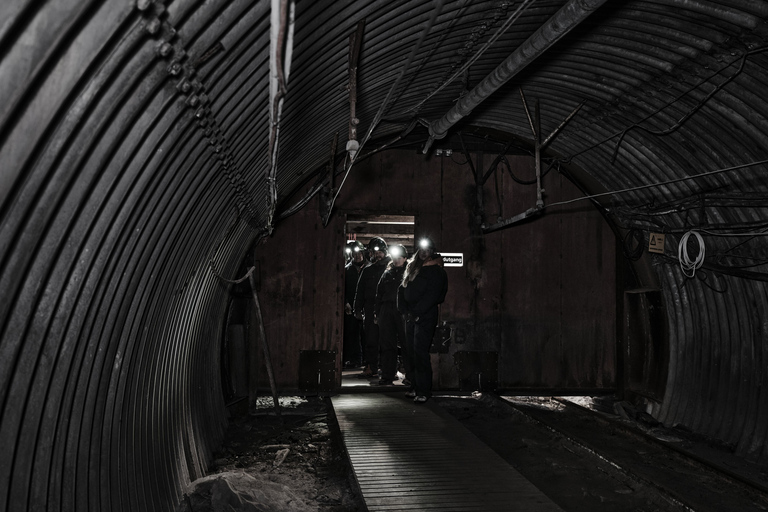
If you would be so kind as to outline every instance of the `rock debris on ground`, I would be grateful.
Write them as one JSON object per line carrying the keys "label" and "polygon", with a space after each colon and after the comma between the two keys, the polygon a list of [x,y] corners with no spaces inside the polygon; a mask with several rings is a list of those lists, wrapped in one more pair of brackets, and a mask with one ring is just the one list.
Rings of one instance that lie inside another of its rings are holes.
{"label": "rock debris on ground", "polygon": [[242,401],[239,408],[231,408],[232,415],[222,448],[215,454],[207,476],[191,483],[175,512],[260,512],[265,511],[308,512],[355,512],[365,510],[355,487],[352,473],[339,440],[329,426],[328,412],[330,407],[323,398],[282,397],[281,402],[281,419],[275,415],[272,400],[260,402],[255,415],[249,415],[243,408],[247,407],[246,401]]}

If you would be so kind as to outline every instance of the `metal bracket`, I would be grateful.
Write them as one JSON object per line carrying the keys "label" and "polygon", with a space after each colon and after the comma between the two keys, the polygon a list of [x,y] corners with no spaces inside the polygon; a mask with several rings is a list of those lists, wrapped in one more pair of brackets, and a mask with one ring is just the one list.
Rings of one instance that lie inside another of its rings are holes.
{"label": "metal bracket", "polygon": [[541,150],[549,145],[559,134],[566,125],[578,112],[583,107],[584,102],[581,103],[541,142],[540,110],[538,98],[535,102],[534,109],[534,116],[531,115],[523,90],[520,87],[520,93],[524,109],[528,118],[534,140],[535,156],[535,166],[537,189],[537,198],[535,207],[529,209],[524,212],[490,226],[481,225],[481,230],[485,234],[504,228],[533,216],[541,214],[545,208],[543,198],[545,191],[541,185]]}

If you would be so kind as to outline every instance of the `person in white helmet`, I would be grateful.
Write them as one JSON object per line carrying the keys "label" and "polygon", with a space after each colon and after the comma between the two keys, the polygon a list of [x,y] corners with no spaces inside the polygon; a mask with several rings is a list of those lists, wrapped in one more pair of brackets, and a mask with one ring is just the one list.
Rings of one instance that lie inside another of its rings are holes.
{"label": "person in white helmet", "polygon": [[389,253],[391,260],[378,283],[374,312],[376,316],[379,334],[381,377],[377,384],[383,386],[392,386],[396,377],[398,346],[405,346],[405,326],[402,314],[397,310],[397,301],[398,289],[402,282],[407,255],[405,247],[401,245],[394,245],[389,247]]}
{"label": "person in white helmet", "polygon": [[368,249],[371,261],[370,265],[363,269],[357,287],[354,304],[354,313],[357,319],[363,320],[364,336],[365,341],[364,348],[364,355],[366,366],[360,378],[373,378],[378,377],[379,353],[379,331],[375,316],[375,309],[376,289],[380,278],[390,260],[387,254],[387,243],[380,237],[373,237],[368,244]]}
{"label": "person in white helmet", "polygon": [[345,268],[345,304],[344,331],[342,353],[343,366],[347,369],[358,368],[362,365],[362,342],[363,330],[362,321],[354,317],[353,306],[357,286],[361,272],[368,264],[365,247],[361,242],[354,240],[349,240],[345,248],[345,257],[347,261]]}
{"label": "person in white helmet", "polygon": [[407,322],[407,344],[412,346],[414,370],[413,388],[405,394],[414,397],[414,403],[424,403],[432,396],[432,370],[429,352],[437,324],[439,314],[438,305],[444,301],[448,288],[447,275],[444,269],[441,255],[437,252],[433,241],[427,237],[419,241],[417,253],[409,260],[404,273],[401,290],[399,297],[401,301],[400,308],[405,314]]}

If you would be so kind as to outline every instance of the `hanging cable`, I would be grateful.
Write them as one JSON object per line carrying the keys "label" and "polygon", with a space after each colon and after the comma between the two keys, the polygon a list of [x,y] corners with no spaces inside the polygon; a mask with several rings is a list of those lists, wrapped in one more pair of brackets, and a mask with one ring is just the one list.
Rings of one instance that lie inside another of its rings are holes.
{"label": "hanging cable", "polygon": [[[583,154],[607,143],[617,137],[622,136],[629,130],[635,127],[639,124],[649,119],[665,109],[673,105],[699,87],[724,71],[735,63],[744,60],[740,65],[740,68],[735,75],[728,78],[729,81],[742,71],[747,58],[751,55],[768,51],[768,47],[765,46],[748,51],[744,55],[733,60],[704,79],[683,92],[673,99],[635,123],[626,128],[613,133],[605,138],[582,149],[570,155],[566,158],[562,159],[562,163],[569,163],[575,158]],[[693,110],[697,110],[703,105],[696,105]],[[709,96],[707,96],[703,102],[710,100]],[[684,116],[680,121],[684,121],[688,118]]]}
{"label": "hanging cable", "polygon": [[[636,261],[640,259],[644,251],[645,238],[642,231],[632,227],[624,236],[622,242],[622,246],[625,257],[631,261]],[[632,241],[634,241],[634,246],[632,245]]]}
{"label": "hanging cable", "polygon": [[[693,278],[697,269],[701,267],[703,263],[706,251],[703,239],[699,233],[695,231],[689,231],[681,237],[678,248],[678,257],[683,274],[688,277]],[[698,243],[699,250],[695,259],[691,261],[687,247],[688,241],[691,235],[695,237]]]}
{"label": "hanging cable", "polygon": [[656,187],[712,175],[759,165],[763,165],[768,164],[768,159],[762,160],[714,170],[661,182],[613,191],[583,196],[578,198],[552,203],[543,208],[551,208],[552,206],[568,204],[583,200],[594,199],[594,198],[612,195],[617,195],[622,193]]}
{"label": "hanging cable", "polygon": [[412,112],[418,112],[425,103],[444,88],[450,84],[457,78],[466,72],[475,61],[481,57],[486,50],[495,43],[497,39],[507,31],[518,19],[533,2],[533,0],[525,0],[518,8],[491,37],[464,65],[420,102],[416,105],[395,115],[401,115]]}
{"label": "hanging cable", "polygon": [[[740,64],[735,73],[728,77],[711,91],[692,108],[687,111],[680,119],[671,126],[663,130],[654,130],[641,126],[640,123],[652,117],[655,113],[645,117],[644,119],[634,124],[622,131],[617,141],[611,158],[611,162],[615,162],[619,149],[624,138],[629,131],[635,129],[643,130],[652,135],[659,136],[665,136],[675,131],[683,125],[690,117],[701,109],[712,97],[729,83],[742,73],[748,57],[752,53],[764,52],[767,48],[761,48],[747,53],[742,56]],[[679,95],[673,102],[679,101],[683,95]],[[688,92],[693,91],[691,88]]]}
{"label": "hanging cable", "polygon": [[349,160],[348,166],[343,180],[330,201],[327,216],[324,220],[324,224],[326,224],[331,214],[336,200],[348,176],[351,169],[356,161],[357,157],[361,152],[364,146],[379,123],[383,115],[389,107],[390,100],[414,58],[442,10],[443,4],[443,0],[436,0],[435,7],[429,21],[422,31],[420,38],[412,49],[397,78],[388,92],[366,133],[354,154]]}

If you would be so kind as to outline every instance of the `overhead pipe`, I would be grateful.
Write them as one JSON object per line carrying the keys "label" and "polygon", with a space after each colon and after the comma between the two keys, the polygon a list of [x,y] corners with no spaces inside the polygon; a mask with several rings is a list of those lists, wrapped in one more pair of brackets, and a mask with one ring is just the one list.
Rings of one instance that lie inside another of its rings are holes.
{"label": "overhead pipe", "polygon": [[422,152],[426,154],[434,140],[444,138],[450,128],[454,125],[524,68],[531,63],[607,1],[605,0],[571,0],[533,34],[502,63],[467,94],[461,97],[451,109],[441,118],[429,124],[429,138]]}
{"label": "overhead pipe", "polygon": [[278,156],[278,142],[282,110],[287,89],[287,82],[289,78],[293,49],[295,18],[295,0],[272,0],[272,6],[270,24],[270,120],[269,152],[270,166],[268,171],[267,180],[268,191],[267,198],[268,209],[265,229],[270,235],[274,227],[274,217],[278,201],[277,178]]}

